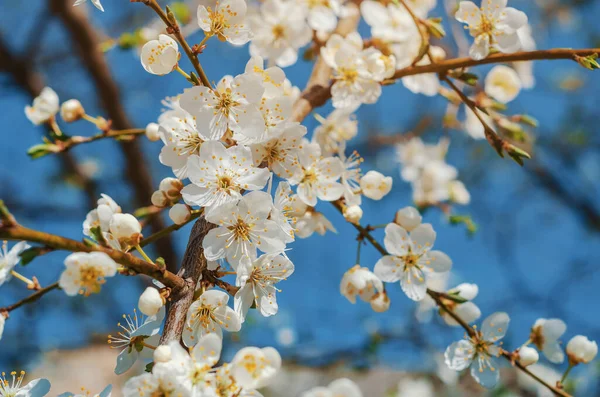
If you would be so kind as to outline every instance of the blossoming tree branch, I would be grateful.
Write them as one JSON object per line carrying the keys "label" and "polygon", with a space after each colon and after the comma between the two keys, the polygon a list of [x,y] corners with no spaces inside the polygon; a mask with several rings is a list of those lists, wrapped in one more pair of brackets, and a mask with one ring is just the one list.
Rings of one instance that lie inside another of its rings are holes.
{"label": "blossoming tree branch", "polygon": [[[243,347],[229,363],[219,364],[224,332],[240,332],[250,309],[265,317],[277,315],[279,286],[295,272],[288,253],[296,240],[335,231],[334,223],[320,211],[330,204],[357,230],[357,260],[341,279],[340,291],[352,304],[359,298],[379,313],[391,309],[387,288],[400,288],[409,300],[437,309],[448,327],[463,327],[465,336],[445,350],[445,363],[452,371],[468,370],[478,384],[489,389],[498,385],[503,362],[530,377],[556,396],[570,396],[564,384],[573,367],[590,363],[597,354],[597,344],[582,335],[573,336],[564,349],[560,341],[568,326],[559,318],[540,319],[530,326],[530,339],[515,347],[501,344],[511,320],[505,311],[487,315],[479,328],[476,324],[483,314],[474,301],[479,291],[475,283],[439,288],[437,281],[452,269],[451,254],[433,249],[437,235],[432,226],[422,222],[421,211],[429,207],[441,208],[451,221],[474,227],[470,220],[453,215],[453,206],[468,204],[470,195],[454,167],[446,162],[449,138],[432,145],[412,135],[397,146],[402,179],[411,184],[415,206],[399,209],[384,226],[362,226],[362,200],[382,200],[392,189],[392,179],[375,170],[364,170],[360,154],[347,151],[347,145],[358,133],[357,108],[378,102],[387,85],[400,83],[416,95],[443,96],[448,102],[445,120],[449,127],[465,130],[473,139],[485,139],[500,156],[507,155],[520,164],[530,158],[527,129],[538,125],[531,115],[507,115],[506,104],[534,85],[533,60],[568,60],[595,70],[599,49],[536,49],[526,15],[503,0],[459,1],[451,16],[473,37],[467,57],[450,57],[436,42],[446,35],[442,18],[430,16],[437,0],[348,1],[270,0],[251,5],[244,0],[202,1],[192,22],[181,23],[174,11],[154,0],[132,0],[155,11],[160,27],[138,39],[142,68],[157,77],[176,71],[190,84],[183,92],[165,92],[167,109],[145,128],[118,130],[102,115],[89,115],[77,98],[62,102],[49,86],[25,110],[25,116],[35,125],[48,125],[51,134],[28,152],[35,159],[106,139],[125,140],[146,138],[163,146],[158,161],[172,170],[174,176],[162,180],[146,206],[128,214],[107,194],[102,194],[83,222],[80,241],[23,226],[0,200],[0,238],[16,242],[11,246],[5,241],[0,256],[0,283],[21,283],[30,291],[26,297],[0,310],[0,338],[12,312],[57,290],[76,300],[98,293],[114,277],[149,276],[154,283],[140,295],[138,306],[107,342],[119,351],[114,373],[125,374],[139,360],[151,363],[144,374],[130,378],[121,392],[126,396],[255,396],[278,375],[283,360],[275,348]],[[241,46],[249,43],[250,56],[243,71],[235,76],[207,76],[202,66],[204,48],[220,42]],[[163,258],[151,258],[143,248],[194,222],[182,263],[168,267]],[[61,277],[49,286],[19,273],[18,265],[43,260],[43,254],[58,250],[67,252]],[[13,372],[0,380],[0,396],[44,396],[51,386],[45,378],[26,381],[24,372]],[[303,91],[286,78],[284,69],[296,63],[303,47],[314,60],[314,69]],[[347,378],[305,392],[303,396],[370,396]],[[542,356],[554,364],[569,362],[561,380],[551,384],[527,369]],[[166,210],[173,224],[151,235],[143,230],[148,218]],[[329,115],[314,114],[320,124],[310,135],[302,121],[330,99],[334,109]],[[382,256],[376,263],[362,266],[360,251],[369,242]],[[99,131],[93,136],[69,135],[78,123],[91,123]],[[371,37],[363,38],[356,30],[361,19],[370,27]],[[496,64],[481,82],[475,66]],[[189,42],[189,36],[200,29],[205,37],[200,43]],[[380,227],[386,232],[381,243],[371,232]],[[459,122],[457,114],[462,107],[467,119]],[[90,0],[97,9],[104,11],[100,0]],[[97,396],[111,395],[110,385]]]}

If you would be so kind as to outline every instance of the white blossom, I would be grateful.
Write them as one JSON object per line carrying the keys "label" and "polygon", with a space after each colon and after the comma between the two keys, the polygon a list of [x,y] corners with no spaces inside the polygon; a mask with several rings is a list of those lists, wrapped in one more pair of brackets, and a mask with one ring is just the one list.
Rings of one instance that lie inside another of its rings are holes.
{"label": "white blossom", "polygon": [[60,114],[63,120],[68,123],[76,121],[80,119],[85,115],[85,111],[82,105],[78,100],[74,99],[70,99],[70,100],[63,102],[60,108]]}
{"label": "white blossom", "polygon": [[146,318],[140,315],[134,310],[133,316],[129,315],[123,315],[126,324],[119,323],[116,325],[120,328],[115,335],[108,335],[108,342],[111,348],[121,350],[116,361],[115,373],[118,375],[123,374],[131,368],[138,358],[146,359],[152,357],[153,350],[147,346],[156,346],[160,338],[159,332],[165,316],[165,310],[163,305],[155,314]]}
{"label": "white blossom", "polygon": [[558,364],[562,363],[564,360],[564,354],[559,339],[566,331],[567,327],[563,321],[559,319],[547,319],[541,318],[536,321],[531,330],[530,336],[530,340],[546,357],[550,362]]}
{"label": "white blossom", "polygon": [[[479,319],[481,315],[479,307],[472,302],[478,294],[478,286],[475,284],[463,283],[445,292],[449,295],[466,301],[461,303],[447,299],[444,299],[445,306],[457,316],[469,324]],[[440,314],[448,326],[460,326],[460,324],[451,316],[445,311],[441,311]]]}
{"label": "white blossom", "polygon": [[[466,106],[464,107],[466,116],[465,120],[464,125],[465,130],[470,137],[477,140],[485,139],[485,133],[484,126],[475,113],[470,107]],[[479,115],[488,126],[492,126],[493,122],[492,118],[477,108],[477,112]]]}
{"label": "white blossom", "polygon": [[258,55],[268,60],[270,65],[275,64],[280,67],[292,66],[298,60],[298,50],[312,40],[313,33],[306,21],[306,15],[301,5],[297,2],[281,0],[266,0],[260,6],[258,12],[248,16],[248,22],[254,35],[253,39],[250,45],[250,54],[254,56]]}
{"label": "white blossom", "polygon": [[255,191],[245,195],[237,202],[229,202],[213,209],[206,214],[206,219],[210,222],[220,226],[209,231],[202,243],[205,257],[209,260],[217,260],[225,257],[236,270],[240,261],[247,259],[254,260],[257,256],[257,248],[266,253],[279,253],[285,249],[285,242],[289,236],[279,226],[275,221],[268,219],[273,205],[270,195],[261,191]]}
{"label": "white blossom", "polygon": [[[98,9],[103,12],[104,12],[104,10],[100,0],[91,0],[92,4]],[[77,6],[86,2],[86,0],[76,0],[73,6]]]}
{"label": "white blossom", "polygon": [[187,168],[191,184],[184,187],[181,192],[186,204],[204,207],[221,206],[228,203],[234,203],[241,198],[242,190],[254,190],[263,189],[271,174],[267,168],[258,168],[253,165],[251,149],[241,146],[234,146],[227,148],[221,143],[217,141],[208,141],[201,146],[199,156],[193,155],[189,157]]}
{"label": "white blossom", "polygon": [[25,115],[33,124],[38,125],[45,123],[53,119],[59,110],[59,98],[55,91],[49,87],[45,87],[36,98],[34,98],[32,106],[25,106]]}
{"label": "white blossom", "polygon": [[234,309],[243,322],[250,307],[255,303],[258,310],[265,317],[271,316],[277,313],[278,309],[276,294],[278,290],[275,286],[277,283],[288,278],[294,271],[294,266],[292,262],[284,256],[277,254],[264,254],[252,262],[248,261],[243,261],[238,265],[236,283],[240,288],[235,296],[234,303]]}
{"label": "white blossom", "polygon": [[346,157],[345,152],[345,142],[340,144],[339,152],[337,153],[344,166],[344,170],[341,175],[340,181],[344,189],[343,195],[346,206],[359,206],[362,202],[361,194],[363,194],[360,184],[361,178],[361,173],[360,164],[364,161],[355,150],[350,156]]}
{"label": "white blossom", "polygon": [[182,225],[186,223],[191,217],[191,211],[190,207],[184,204],[178,203],[173,206],[169,211],[169,217],[174,223],[178,225]]}
{"label": "white blossom", "polygon": [[318,116],[317,119],[321,124],[314,130],[312,141],[319,144],[324,155],[332,155],[339,152],[345,142],[350,140],[356,136],[358,131],[358,123],[355,117],[352,109],[336,109],[325,118]]}
{"label": "white blossom", "polygon": [[404,229],[395,223],[391,223],[386,226],[384,244],[386,249],[390,254],[383,257],[375,264],[374,272],[383,282],[393,282],[400,281],[401,288],[410,299],[417,301],[422,300],[426,295],[426,279],[431,272],[442,273],[449,271],[452,265],[450,258],[441,251],[431,250],[437,235],[430,224],[422,224],[418,226],[409,233]]}
{"label": "white blossom", "polygon": [[273,198],[273,207],[272,207],[269,219],[274,220],[286,236],[285,240],[286,244],[294,241],[294,229],[293,225],[296,221],[293,215],[294,208],[293,207],[296,198],[292,196],[292,191],[289,182],[280,182]]}
{"label": "white blossom", "polygon": [[200,28],[204,31],[207,36],[217,36],[220,41],[227,41],[235,45],[242,45],[248,42],[252,38],[252,34],[248,26],[245,22],[247,7],[245,0],[208,0],[201,0],[197,12],[197,18]]}
{"label": "white blossom", "polygon": [[[427,73],[410,76],[402,78],[403,85],[412,92],[416,94],[422,94],[428,96],[434,96],[438,94],[440,87],[440,81],[438,75],[434,73]],[[438,62],[446,58],[446,52],[440,47],[436,46],[431,46],[429,49],[429,53],[433,59],[434,62]],[[416,63],[416,66],[422,66],[431,64],[432,62],[430,55],[426,55]]]}
{"label": "white blossom", "polygon": [[478,383],[487,388],[493,388],[497,383],[499,379],[499,362],[500,348],[495,343],[502,339],[505,335],[507,331],[510,318],[505,312],[496,312],[485,319],[480,330],[475,331],[475,336],[467,336],[462,340],[451,344],[447,349],[445,353],[445,361],[448,367],[456,371],[461,371],[469,367],[471,368],[471,375]]}
{"label": "white blossom", "polygon": [[566,352],[569,359],[569,363],[572,365],[576,365],[582,363],[588,364],[595,358],[598,352],[598,347],[596,342],[590,340],[586,337],[582,335],[576,335],[569,341],[566,348]]}
{"label": "white blossom", "polygon": [[19,263],[21,259],[20,254],[24,251],[30,247],[27,243],[23,241],[19,242],[13,246],[9,251],[8,248],[8,244],[5,240],[2,244],[2,249],[0,252],[0,286],[11,279],[13,270],[15,266]]}
{"label": "white blossom", "polygon": [[380,313],[389,310],[391,302],[385,290],[382,292],[378,293],[370,300],[371,307],[374,311]]}
{"label": "white blossom", "polygon": [[121,245],[130,246],[134,246],[138,244],[142,237],[141,230],[142,228],[140,222],[132,214],[115,213],[111,218],[109,225],[109,229],[111,236],[118,240]]}
{"label": "white blossom", "polygon": [[306,134],[306,127],[297,122],[291,122],[285,124],[281,132],[271,139],[265,142],[252,145],[251,147],[254,164],[257,166],[264,162],[278,177],[290,179],[297,172],[300,165],[298,159],[298,151],[302,148],[303,138]]}
{"label": "white blossom", "polygon": [[260,136],[265,132],[264,121],[257,106],[261,101],[264,91],[260,78],[254,75],[243,74],[235,77],[225,76],[220,80],[215,89],[203,86],[196,86],[185,90],[179,101],[180,106],[186,111],[193,116],[201,136],[205,140],[220,140],[228,130],[251,137]]}
{"label": "white blossom", "polygon": [[524,346],[518,349],[518,360],[520,364],[524,366],[528,366],[537,363],[539,359],[539,355],[537,351],[533,348],[526,346]]}
{"label": "white blossom", "polygon": [[471,35],[476,39],[470,49],[469,54],[473,59],[478,60],[486,58],[489,54],[492,46],[502,52],[507,53],[517,52],[521,47],[521,44],[517,30],[528,23],[526,14],[511,7],[506,7],[508,0],[481,0],[481,8],[477,7],[472,1],[461,1],[455,16],[458,21],[467,24]]}
{"label": "white blossom", "polygon": [[5,397],[42,397],[49,393],[50,387],[50,382],[46,379],[40,379],[42,378],[35,379],[23,385],[23,381],[25,376],[25,371],[20,371],[18,374],[17,371],[12,371],[8,380],[4,371],[0,376],[0,396]]}
{"label": "white blossom", "polygon": [[[114,214],[123,212],[122,211],[121,207],[109,196],[105,194],[101,194],[101,198],[97,202],[97,208],[90,211],[86,216],[86,218],[83,224],[83,234],[91,238],[95,239],[96,235],[94,234],[97,232],[106,233],[110,231],[110,222]],[[94,232],[95,228],[96,232]]]}
{"label": "white blossom", "polygon": [[111,397],[112,389],[112,385],[107,385],[100,393],[94,394],[92,395],[89,391],[82,388],[81,392],[79,393],[66,392],[62,394],[61,394],[57,397],[91,397],[89,396],[98,397]]}
{"label": "white blossom", "polygon": [[167,371],[154,371],[151,373],[146,373],[129,379],[123,387],[122,392],[124,397],[142,397],[165,396],[185,396],[189,394],[189,390],[184,389],[184,385],[178,377],[174,373]]}
{"label": "white blossom", "polygon": [[312,144],[305,142],[298,154],[298,156],[301,167],[290,180],[291,184],[298,185],[297,192],[299,198],[305,203],[310,206],[315,206],[318,199],[325,201],[334,201],[341,197],[344,191],[343,186],[338,181],[344,171],[344,166],[340,159],[336,157],[330,157],[322,158],[320,148],[318,144]]}
{"label": "white blossom", "polygon": [[393,181],[391,177],[386,177],[377,171],[371,170],[366,173],[360,180],[360,185],[362,192],[362,194],[371,199],[376,200],[380,200],[391,191]]}
{"label": "white blossom", "polygon": [[104,252],[92,252],[88,253],[82,252],[77,252],[67,256],[64,263],[66,268],[62,273],[59,280],[59,286],[67,295],[72,296],[79,294],[86,296],[91,294],[100,292],[102,284],[104,284],[107,277],[113,277],[117,271],[117,263]]}
{"label": "white blossom", "polygon": [[301,394],[300,397],[363,397],[362,393],[358,386],[352,381],[346,378],[341,378],[333,381],[326,387],[316,387],[312,389]]}
{"label": "white blossom", "polygon": [[6,319],[4,315],[5,314],[0,314],[0,339],[1,341],[2,337],[4,331]]}
{"label": "white blossom", "polygon": [[272,66],[265,69],[264,66],[264,61],[262,57],[255,55],[250,58],[245,68],[245,74],[254,75],[261,79],[265,90],[264,95],[268,98],[278,97],[284,95],[284,83],[286,79],[284,71],[280,68],[276,66]]}
{"label": "white blossom", "polygon": [[194,346],[201,337],[210,333],[214,333],[222,339],[223,328],[230,332],[238,332],[241,328],[241,322],[239,317],[235,311],[227,306],[229,299],[228,293],[213,289],[205,292],[195,301],[192,304],[188,310],[186,317],[186,322],[182,337],[185,345],[189,347]]}
{"label": "white blossom", "polygon": [[485,79],[485,91],[487,95],[504,104],[514,100],[518,95],[521,89],[521,81],[516,71],[508,66],[502,65],[496,65],[487,75]]}
{"label": "white blossom", "polygon": [[160,132],[159,131],[159,125],[156,123],[150,123],[146,125],[145,132],[146,137],[152,142],[160,140],[161,136]]}
{"label": "white blossom", "polygon": [[138,301],[138,306],[141,312],[148,316],[153,316],[157,314],[159,310],[163,307],[165,303],[158,289],[151,287],[147,287],[141,295]]}
{"label": "white blossom", "polygon": [[175,69],[180,58],[177,42],[169,36],[164,34],[160,34],[158,40],[150,40],[142,47],[140,57],[142,65],[147,72],[157,75],[164,75],[169,73]]}
{"label": "white blossom", "polygon": [[278,351],[271,347],[260,348],[254,347],[245,347],[238,351],[232,360],[231,365],[231,375],[235,380],[236,384],[245,389],[252,389],[261,388],[269,384],[277,374],[281,367],[282,361]]}
{"label": "white blossom", "polygon": [[343,15],[343,6],[340,0],[317,1],[311,0],[301,0],[300,2],[305,8],[307,16],[307,21],[310,28],[316,31],[317,35],[323,35],[331,32],[337,27],[337,18]]}
{"label": "white blossom", "polygon": [[424,167],[429,163],[433,161],[443,161],[448,150],[449,142],[447,139],[442,139],[436,144],[425,144],[418,136],[407,141],[397,145],[396,149],[398,162],[402,165],[401,173],[402,179],[409,182],[413,182],[419,178]]}
{"label": "white blossom", "polygon": [[431,381],[426,378],[413,379],[409,378],[406,378],[401,380],[398,384],[398,393],[393,397],[435,397],[435,390]]}
{"label": "white blossom", "polygon": [[366,0],[360,3],[360,11],[366,22],[371,28],[371,35],[382,40],[392,42],[401,42],[411,38],[416,30],[415,23],[409,14],[403,6],[399,4],[389,3],[386,6],[379,2],[371,0]]}
{"label": "white blossom", "polygon": [[385,292],[382,281],[372,272],[368,268],[355,265],[343,275],[340,285],[340,293],[352,303],[356,303],[356,297],[358,297],[365,302],[370,302],[375,298],[377,294]]}

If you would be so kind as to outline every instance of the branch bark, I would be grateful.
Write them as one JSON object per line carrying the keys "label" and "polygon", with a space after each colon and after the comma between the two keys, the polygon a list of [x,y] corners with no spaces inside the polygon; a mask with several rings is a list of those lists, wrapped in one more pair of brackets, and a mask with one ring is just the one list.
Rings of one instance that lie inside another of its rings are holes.
{"label": "branch bark", "polygon": [[202,274],[207,267],[207,263],[202,246],[202,242],[207,233],[217,225],[209,223],[202,215],[195,223],[192,229],[184,256],[181,268],[178,274],[185,282],[185,287],[179,290],[179,293],[172,297],[173,302],[168,313],[160,343],[164,344],[174,340],[179,340],[184,329],[187,312],[194,299],[195,288]]}
{"label": "branch bark", "polygon": [[[98,36],[81,9],[74,7],[71,0],[49,0],[50,9],[62,22],[68,31],[83,63],[93,80],[102,104],[105,109],[114,129],[123,130],[132,129],[133,127],[125,112],[118,88],[111,74],[110,69],[99,47],[100,42]],[[126,162],[126,174],[135,191],[136,207],[147,205],[154,190],[152,181],[138,141],[120,142]],[[171,240],[168,236],[157,242],[156,247],[159,256],[163,257],[170,271],[176,270],[177,257]],[[155,216],[151,218],[152,231],[157,232],[164,228],[164,222],[160,216]]]}

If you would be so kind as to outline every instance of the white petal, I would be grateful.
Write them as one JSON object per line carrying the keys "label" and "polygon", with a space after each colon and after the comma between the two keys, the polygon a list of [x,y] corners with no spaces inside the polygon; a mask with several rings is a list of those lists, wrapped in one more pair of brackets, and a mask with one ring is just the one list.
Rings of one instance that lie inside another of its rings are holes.
{"label": "white petal", "polygon": [[446,365],[451,369],[456,371],[460,371],[470,366],[474,356],[475,350],[470,342],[466,340],[461,340],[451,344],[446,350],[444,355]]}
{"label": "white petal", "polygon": [[503,312],[496,312],[489,316],[485,319],[482,325],[481,331],[483,335],[484,340],[492,342],[495,342],[503,338],[506,334],[509,325],[510,319],[507,313]]}

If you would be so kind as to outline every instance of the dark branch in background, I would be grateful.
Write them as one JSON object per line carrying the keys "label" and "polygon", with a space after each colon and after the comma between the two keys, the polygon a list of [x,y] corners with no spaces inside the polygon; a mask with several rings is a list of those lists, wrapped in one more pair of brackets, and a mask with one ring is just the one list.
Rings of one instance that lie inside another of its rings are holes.
{"label": "dark branch in background", "polygon": [[[10,74],[19,87],[28,93],[31,98],[35,98],[45,86],[42,76],[32,69],[32,63],[29,58],[21,58],[10,52],[8,47],[0,36],[0,71],[5,71]],[[82,172],[76,160],[72,154],[68,153],[60,153],[59,158],[64,174],[74,179],[75,183],[82,187],[86,195],[87,207],[90,208],[95,207],[98,196],[96,183]]]}
{"label": "dark branch in background", "polygon": [[[100,41],[96,32],[80,9],[73,7],[72,0],[49,0],[50,9],[63,23],[70,35],[73,43],[85,67],[89,73],[95,85],[102,104],[107,113],[108,118],[112,121],[112,129],[124,130],[134,128],[125,112],[118,88],[111,74],[109,67],[103,54],[99,48]],[[127,142],[119,142],[126,160],[126,172],[128,179],[135,191],[136,207],[147,205],[154,190],[153,183],[138,141],[134,140]],[[164,258],[170,271],[176,271],[177,258],[171,239],[168,235],[156,243],[157,254]],[[157,215],[152,217],[150,223],[154,233],[164,228],[164,223],[161,217]]]}
{"label": "dark branch in background", "polygon": [[202,215],[195,223],[192,229],[182,263],[181,269],[178,274],[186,283],[187,287],[180,290],[178,294],[173,297],[173,303],[169,310],[160,343],[163,344],[173,340],[179,340],[184,329],[187,311],[193,302],[194,296],[195,288],[202,274],[207,267],[207,263],[202,246],[202,242],[207,233],[216,226],[206,221]]}

